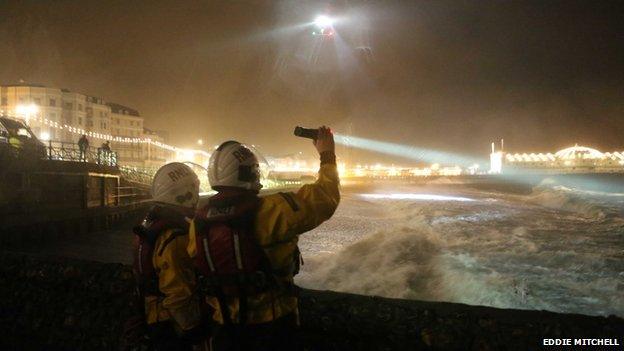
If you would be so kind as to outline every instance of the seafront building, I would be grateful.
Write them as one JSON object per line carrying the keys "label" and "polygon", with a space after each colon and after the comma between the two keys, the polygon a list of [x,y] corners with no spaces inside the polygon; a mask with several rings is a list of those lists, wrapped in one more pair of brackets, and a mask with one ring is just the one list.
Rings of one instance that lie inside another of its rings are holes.
{"label": "seafront building", "polygon": [[24,120],[39,139],[45,142],[59,144],[75,144],[83,133],[87,136],[92,147],[100,147],[105,141],[109,141],[111,149],[117,153],[119,164],[126,166],[156,168],[165,163],[177,160],[190,161],[202,165],[207,164],[209,155],[206,151],[184,149],[167,144],[166,133],[145,129],[143,118],[136,109],[112,102],[106,101],[102,98],[70,91],[65,89],[33,84],[15,84],[13,85],[0,85],[0,115],[5,115]]}
{"label": "seafront building", "polygon": [[76,142],[80,136],[68,129],[58,127],[65,125],[91,132],[108,134],[110,123],[110,109],[101,98],[73,92],[65,89],[47,87],[40,85],[10,85],[8,86],[0,86],[0,109],[5,114],[23,118],[29,125],[33,131],[40,139],[67,142]]}

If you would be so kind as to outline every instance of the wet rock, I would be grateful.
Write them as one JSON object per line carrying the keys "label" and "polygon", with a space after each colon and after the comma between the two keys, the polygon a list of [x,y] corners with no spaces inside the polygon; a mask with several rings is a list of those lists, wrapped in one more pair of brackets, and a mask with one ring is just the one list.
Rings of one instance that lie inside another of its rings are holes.
{"label": "wet rock", "polygon": [[71,327],[75,325],[75,317],[72,315],[68,315],[67,317],[66,315],[64,322],[63,321],[63,326],[67,327]]}
{"label": "wet rock", "polygon": [[[457,304],[399,300],[322,291],[303,290],[300,297],[301,339],[307,350],[491,350],[510,349],[515,350],[538,349],[542,338],[560,336],[589,337],[618,337],[624,334],[624,320],[614,316],[608,318],[568,315],[537,311],[506,310]],[[136,310],[133,295],[133,279],[130,267],[118,264],[108,264],[57,258],[42,258],[0,252],[0,328],[6,336],[0,339],[0,349],[12,350],[29,349],[94,350],[117,350],[123,322]]]}

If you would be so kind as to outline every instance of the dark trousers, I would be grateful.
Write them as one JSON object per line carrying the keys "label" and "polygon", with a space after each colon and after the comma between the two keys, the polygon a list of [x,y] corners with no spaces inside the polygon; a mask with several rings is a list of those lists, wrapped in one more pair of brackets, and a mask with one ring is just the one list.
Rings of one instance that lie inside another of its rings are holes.
{"label": "dark trousers", "polygon": [[179,337],[176,333],[170,322],[160,322],[148,326],[148,335],[150,339],[152,347],[151,350],[156,351],[192,351],[192,345],[187,341]]}
{"label": "dark trousers", "polygon": [[302,350],[298,337],[298,329],[295,314],[286,316],[269,323],[241,325],[226,325],[222,326],[216,331],[212,340],[212,346],[214,351],[241,351],[245,350],[264,351],[274,350],[278,351],[285,350]]}

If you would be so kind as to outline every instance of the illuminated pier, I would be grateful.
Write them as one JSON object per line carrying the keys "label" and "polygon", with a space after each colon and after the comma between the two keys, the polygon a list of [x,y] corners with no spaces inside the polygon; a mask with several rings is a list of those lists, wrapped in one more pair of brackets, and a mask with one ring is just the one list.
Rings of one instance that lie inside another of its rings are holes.
{"label": "illuminated pier", "polygon": [[523,170],[544,173],[624,173],[624,151],[604,152],[588,147],[576,145],[558,151],[554,153],[507,153],[502,150],[496,151],[492,143],[492,152],[490,156],[490,173],[495,174],[505,173],[508,170]]}

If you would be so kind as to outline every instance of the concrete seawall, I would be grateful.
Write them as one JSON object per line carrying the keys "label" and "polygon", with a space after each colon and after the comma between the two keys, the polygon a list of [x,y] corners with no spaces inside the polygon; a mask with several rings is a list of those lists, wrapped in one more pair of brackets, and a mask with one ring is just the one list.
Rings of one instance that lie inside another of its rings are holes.
{"label": "concrete seawall", "polygon": [[[616,338],[621,346],[624,342],[624,320],[616,317],[605,318],[536,311],[508,310],[458,304],[390,299],[320,291],[302,290],[301,298],[302,339],[308,350],[404,350],[430,349],[449,350],[496,350],[501,349],[524,350],[541,348],[542,338]],[[116,350],[123,323],[133,310],[132,292],[133,281],[130,267],[125,265],[10,253],[0,253],[0,329],[3,335],[0,339],[0,349],[93,350]]]}

